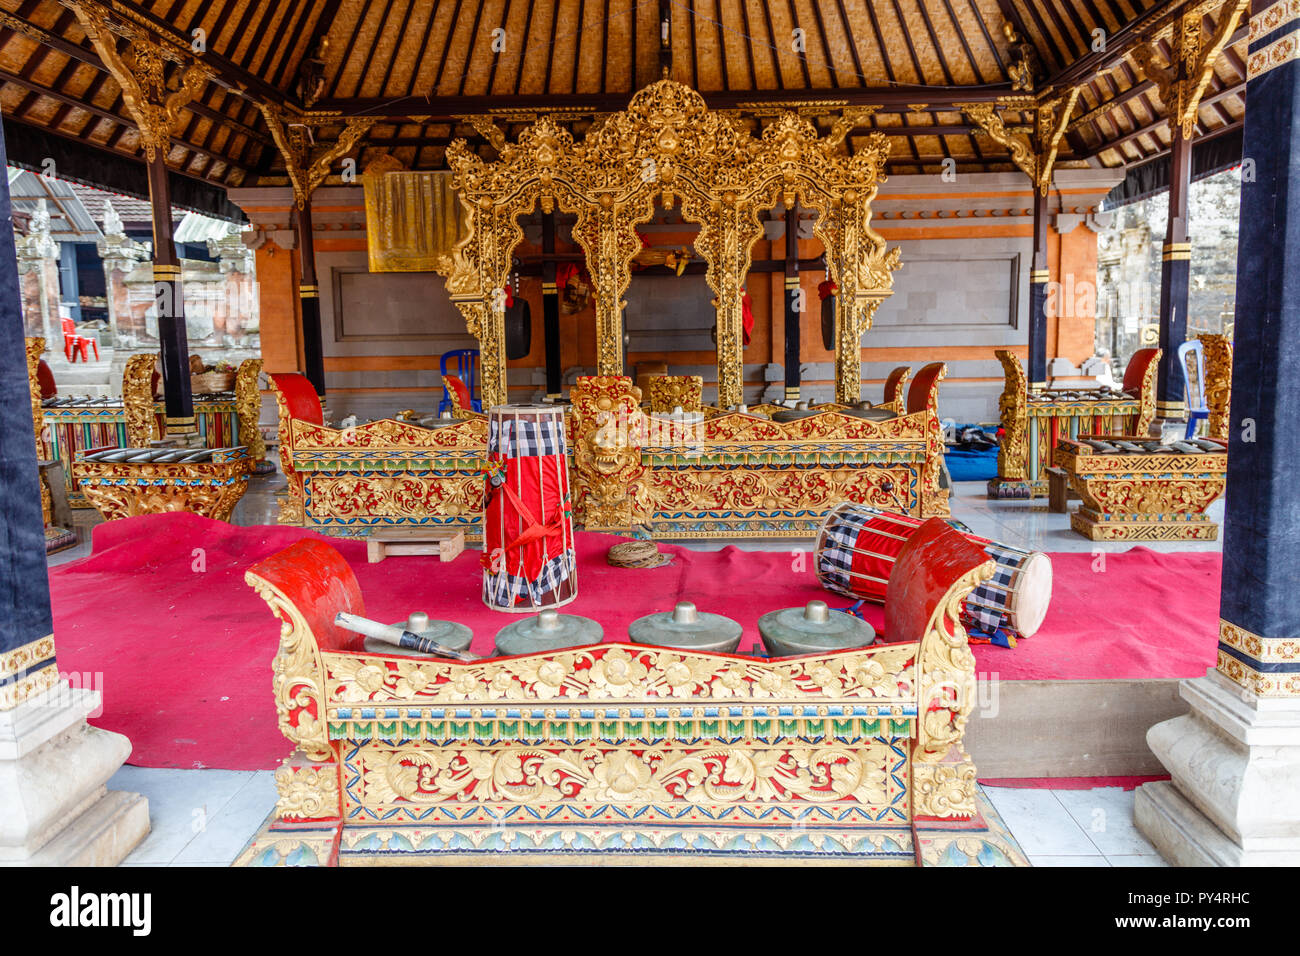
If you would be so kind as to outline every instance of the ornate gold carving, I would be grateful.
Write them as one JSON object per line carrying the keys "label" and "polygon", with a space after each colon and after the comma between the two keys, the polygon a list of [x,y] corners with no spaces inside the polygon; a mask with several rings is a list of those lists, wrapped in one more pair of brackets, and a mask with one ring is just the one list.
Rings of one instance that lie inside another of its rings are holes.
{"label": "ornate gold carving", "polygon": [[1203,36],[1202,21],[1206,12],[1202,10],[1185,10],[1175,23],[1169,38],[1171,54],[1168,67],[1157,63],[1158,51],[1153,43],[1146,43],[1134,48],[1133,54],[1148,79],[1155,83],[1160,100],[1167,110],[1171,132],[1189,140],[1194,136],[1201,98],[1213,75],[1214,65],[1249,6],[1249,0],[1228,0],[1220,6],[1218,22],[1208,39]]}
{"label": "ornate gold carving", "polygon": [[[1097,454],[1089,446],[1070,439],[1060,439],[1055,456],[1056,465],[1065,471],[1070,487],[1083,500],[1080,509],[1071,515],[1071,528],[1093,540],[1217,540],[1218,526],[1203,513],[1223,491],[1226,483],[1227,457],[1226,453],[1182,454]],[[1128,436],[1129,441],[1145,441],[1145,436]]]}
{"label": "ornate gold carving", "polygon": [[0,680],[29,669],[55,655],[55,643],[51,634],[15,648],[0,653]]}
{"label": "ornate gold carving", "polygon": [[969,816],[975,812],[976,778],[974,764],[962,745],[965,727],[976,699],[975,661],[960,619],[964,598],[981,582],[993,576],[995,564],[990,560],[962,576],[947,592],[931,616],[919,646],[918,738],[913,764],[915,813],[938,817]]}
{"label": "ornate gold carving", "polygon": [[[53,457],[50,440],[44,422],[41,394],[38,371],[41,357],[45,349],[45,339],[41,337],[30,337],[25,340],[25,344],[36,453],[38,462],[50,461]],[[38,476],[39,489],[41,498],[43,525],[48,528],[52,522],[52,495],[43,471]]]}
{"label": "ornate gold carving", "polygon": [[1211,334],[1202,334],[1197,336],[1203,346],[1205,373],[1205,399],[1209,413],[1207,432],[1210,437],[1227,441],[1229,428],[1232,366],[1232,345],[1227,335]]}
{"label": "ornate gold carving", "polygon": [[926,440],[926,451],[921,475],[920,510],[922,517],[950,514],[949,489],[941,487],[940,481],[945,451],[942,430],[937,412],[937,402],[939,386],[946,374],[947,368],[945,363],[935,377],[931,385],[924,414],[924,425]]}
{"label": "ornate gold carving", "polygon": [[258,380],[262,370],[262,359],[247,359],[241,363],[236,373],[235,394],[236,415],[238,420],[239,442],[247,448],[249,456],[253,461],[260,461],[266,457],[266,447],[259,424],[262,407],[262,398]]}
{"label": "ornate gold carving", "polygon": [[277,820],[300,821],[337,818],[340,812],[339,793],[338,764],[331,762],[320,766],[298,762],[296,754],[276,770],[274,778],[279,797],[275,810]]}
{"label": "ornate gold carving", "polygon": [[525,804],[576,802],[662,805],[676,800],[721,804],[758,802],[780,798],[783,802],[856,803],[881,812],[900,788],[889,785],[889,771],[898,759],[889,745],[873,741],[864,746],[761,748],[715,745],[687,751],[653,747],[638,752],[624,749],[464,748],[446,754],[430,748],[369,746],[360,754],[361,792],[367,804],[380,808],[453,802],[460,804],[503,802]]}
{"label": "ornate gold carving", "polygon": [[1019,358],[1012,351],[999,349],[994,352],[1004,369],[1004,388],[999,400],[1000,420],[1004,433],[998,455],[997,473],[1000,479],[1014,481],[1025,480],[1028,454],[1027,378]]}
{"label": "ornate gold carving", "polygon": [[[61,0],[65,6],[72,10],[105,66],[120,86],[124,103],[135,122],[148,161],[153,162],[161,149],[164,158],[170,147],[170,139],[181,112],[203,89],[213,74],[207,66],[192,57],[186,49],[172,42],[161,42],[141,29],[114,21],[106,8],[91,0]],[[168,61],[178,64],[181,69],[172,79],[171,89],[165,76],[164,65]],[[126,37],[127,47],[123,54],[118,51],[118,36]]]}
{"label": "ornate gold carving", "polygon": [[234,508],[247,489],[251,460],[242,452],[215,453],[211,461],[194,463],[76,461],[72,467],[81,491],[106,520],[174,511],[184,511],[227,522]]}
{"label": "ornate gold carving", "polygon": [[324,681],[325,672],[316,638],[303,616],[288,598],[274,586],[251,572],[246,572],[245,580],[267,603],[276,617],[281,621],[279,649],[273,663],[273,689],[280,731],[311,759],[321,761],[334,756],[326,731]]}
{"label": "ornate gold carving", "polygon": [[648,408],[651,413],[671,413],[673,409],[679,407],[686,412],[700,411],[702,401],[703,380],[701,376],[664,376],[650,377]]}
{"label": "ornate gold carving", "polygon": [[570,425],[573,442],[573,458],[575,482],[574,508],[585,528],[629,530],[645,522],[651,510],[647,501],[647,491],[641,481],[645,470],[640,456],[646,433],[646,417],[640,409],[641,392],[629,378],[618,376],[579,377],[570,392],[572,407]]}
{"label": "ornate gold carving", "polygon": [[281,501],[277,524],[303,525],[304,520],[304,498],[303,477],[293,466],[292,418],[283,395],[272,376],[271,384],[277,407],[277,439],[281,469],[287,481],[286,495]]}
{"label": "ornate gold carving", "polygon": [[966,113],[990,138],[1010,151],[1012,162],[1026,173],[1041,195],[1046,196],[1050,187],[1053,169],[1060,144],[1081,91],[1081,87],[1075,87],[1064,94],[1040,100],[1033,106],[1034,122],[1032,129],[1007,127],[993,102],[956,104],[956,108]]}
{"label": "ornate gold carving", "polygon": [[151,353],[130,355],[124,368],[122,391],[128,446],[146,449],[152,441],[161,438],[154,402],[153,378],[157,363],[157,356]]}
{"label": "ornate gold carving", "polygon": [[853,379],[838,390],[856,394],[861,369],[857,343],[880,299],[890,294],[899,256],[870,225],[872,200],[882,180],[889,147],[884,133],[872,133],[850,158],[839,151],[840,140],[819,137],[810,120],[785,111],[755,138],[722,113],[708,110],[699,93],[664,79],[636,93],[626,110],[593,127],[580,144],[554,118],[544,117],[522,132],[516,143],[501,143],[499,160],[488,165],[460,139],[448,147],[447,160],[470,213],[470,234],[456,247],[448,289],[479,341],[485,403],[498,404],[505,399],[503,289],[509,273],[513,250],[523,237],[517,218],[540,204],[545,212],[558,207],[578,216],[572,235],[584,250],[595,289],[598,372],[605,376],[623,373],[622,298],[631,280],[631,261],[642,247],[635,228],[651,218],[657,200],[667,209],[680,201],[683,217],[701,225],[694,247],[708,265],[706,277],[716,299],[720,406],[742,402],[741,302],[753,244],[763,233],[757,214],[780,201],[791,207],[796,201],[818,213],[814,231],[823,240],[842,315],[839,323],[855,361],[840,360],[836,371]]}
{"label": "ornate gold carving", "polygon": [[308,113],[296,114],[272,103],[264,102],[259,105],[277,148],[283,157],[298,208],[302,209],[313,192],[328,177],[333,162],[349,153],[376,121],[375,117],[350,117],[343,121],[344,128],[335,143],[318,147],[314,144],[312,130],[323,126],[339,124],[339,118]]}
{"label": "ornate gold carving", "polygon": [[1156,353],[1146,368],[1138,397],[1140,405],[1139,413],[1133,427],[1134,434],[1141,436],[1147,435],[1156,415],[1156,384],[1158,368],[1161,356],[1161,350],[1157,349]]}
{"label": "ornate gold carving", "polygon": [[877,645],[851,654],[840,653],[774,661],[748,659],[627,644],[611,644],[462,665],[440,660],[325,652],[323,660],[328,672],[326,688],[332,709],[363,703],[403,704],[545,702],[552,705],[580,700],[624,701],[705,699],[736,704],[734,718],[742,717],[742,705],[781,701],[856,700],[880,704],[877,714],[895,713],[887,704],[908,702],[916,693],[915,663],[917,643]]}

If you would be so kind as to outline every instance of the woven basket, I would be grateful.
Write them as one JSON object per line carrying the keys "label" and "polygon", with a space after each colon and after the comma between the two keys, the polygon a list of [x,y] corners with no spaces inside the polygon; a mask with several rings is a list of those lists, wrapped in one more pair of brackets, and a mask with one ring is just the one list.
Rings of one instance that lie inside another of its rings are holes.
{"label": "woven basket", "polygon": [[236,373],[232,371],[213,371],[191,376],[191,391],[195,394],[205,394],[232,391],[235,385]]}

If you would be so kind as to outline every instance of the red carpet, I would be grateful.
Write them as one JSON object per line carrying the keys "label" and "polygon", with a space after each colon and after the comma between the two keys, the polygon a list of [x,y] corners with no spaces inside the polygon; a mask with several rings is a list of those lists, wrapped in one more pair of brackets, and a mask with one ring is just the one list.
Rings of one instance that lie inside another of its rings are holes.
{"label": "red carpet", "polygon": [[[278,641],[278,622],[242,579],[246,568],[310,532],[271,526],[242,528],[188,514],[173,514],[114,521],[94,528],[94,554],[50,572],[60,671],[99,675],[105,710],[93,723],[128,735],[135,746],[130,763],[152,767],[264,769],[274,768],[290,748],[278,729],[271,694],[271,663]],[[980,672],[1000,679],[1200,677],[1216,658],[1220,563],[1219,554],[1160,554],[1138,548],[1106,556],[1105,571],[1094,571],[1092,554],[1054,554],[1055,593],[1043,630],[1010,650],[981,644],[975,650]],[[810,568],[812,554],[694,551],[662,545],[677,556],[672,565],[652,570],[611,569],[603,560],[614,536],[581,533],[579,544],[579,598],[564,610],[601,620],[608,639],[622,639],[631,620],[684,599],[739,620],[746,629],[742,652],[757,640],[756,619],[767,611],[824,598],[834,607],[850,603],[820,589]],[[330,538],[357,571],[369,618],[395,622],[414,609],[467,624],[475,631],[474,650],[488,654],[496,632],[515,617],[486,609],[480,601],[479,552],[467,552],[448,565],[431,558],[400,557],[369,565],[364,544]],[[882,628],[881,608],[867,607],[867,620]]]}

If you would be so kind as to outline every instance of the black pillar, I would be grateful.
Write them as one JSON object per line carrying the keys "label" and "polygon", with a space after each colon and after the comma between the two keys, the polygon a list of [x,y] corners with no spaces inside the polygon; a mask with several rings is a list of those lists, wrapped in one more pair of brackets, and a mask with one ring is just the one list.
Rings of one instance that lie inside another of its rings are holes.
{"label": "black pillar", "polygon": [[300,269],[300,301],[303,331],[305,374],[323,401],[326,393],[323,360],[322,335],[319,302],[319,291],[315,267],[311,200],[308,195],[298,211],[296,221]]}
{"label": "black pillar", "polygon": [[1047,298],[1049,275],[1047,253],[1048,198],[1034,185],[1033,224],[1033,242],[1030,281],[1027,378],[1030,389],[1040,389],[1046,386],[1047,374],[1046,350],[1047,330]]}
{"label": "black pillar", "polygon": [[1191,141],[1183,136],[1181,129],[1174,125],[1171,153],[1169,212],[1166,236],[1162,251],[1161,287],[1159,310],[1159,345],[1162,350],[1157,376],[1157,418],[1163,420],[1185,420],[1184,376],[1178,361],[1177,348],[1186,341],[1189,293],[1190,251],[1187,226],[1188,204],[1191,176]]}
{"label": "black pillar", "polygon": [[[1300,556],[1300,512],[1295,473],[1300,456],[1300,271],[1294,266],[1300,255],[1300,153],[1300,61],[1254,55],[1288,37],[1300,40],[1300,15],[1250,42],[1251,75],[1247,87],[1243,156],[1254,164],[1254,176],[1242,178],[1230,433],[1222,573],[1220,669],[1233,677],[1233,659],[1246,669],[1244,677],[1258,675],[1277,696],[1300,697],[1300,663],[1286,645],[1300,637],[1300,605],[1295,596]],[[1242,640],[1239,630],[1259,637],[1259,642]],[[1256,0],[1256,11],[1269,5]]]}
{"label": "black pillar", "polygon": [[804,298],[800,293],[798,243],[798,211],[796,207],[785,211],[785,255],[784,272],[785,304],[784,343],[785,399],[796,400],[800,397],[801,373],[801,327]]}
{"label": "black pillar", "polygon": [[193,434],[197,432],[192,400],[188,347],[180,264],[173,239],[168,172],[160,149],[153,160],[147,163],[154,240],[153,261],[155,304],[158,319],[166,425],[168,434]]}
{"label": "black pillar", "polygon": [[[560,398],[562,393],[562,366],[558,288],[556,283],[557,265],[552,257],[555,252],[555,222],[554,213],[542,213],[542,251],[545,257],[542,264],[543,315],[545,353],[546,393],[548,399],[555,400]],[[516,288],[515,296],[521,292]]]}
{"label": "black pillar", "polygon": [[[57,679],[45,552],[45,541],[21,303],[8,180],[0,183],[0,516],[0,710],[10,710],[29,697],[52,686]],[[8,166],[3,133],[0,129],[0,169]]]}

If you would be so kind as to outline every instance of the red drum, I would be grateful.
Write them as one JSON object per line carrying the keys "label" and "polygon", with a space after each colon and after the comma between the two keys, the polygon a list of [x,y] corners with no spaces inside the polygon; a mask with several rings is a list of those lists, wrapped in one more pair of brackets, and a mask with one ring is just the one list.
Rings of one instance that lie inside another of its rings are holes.
{"label": "red drum", "polygon": [[[883,605],[888,579],[903,543],[922,525],[924,520],[847,501],[829,512],[819,532],[815,554],[815,570],[822,586],[835,593]],[[1052,594],[1052,567],[1050,558],[1042,552],[1027,551],[969,534],[959,520],[946,519],[948,524],[964,534],[967,539],[983,547],[996,566],[993,577],[979,585],[964,601],[963,623],[975,637],[1013,645],[1016,638],[1032,636],[1041,626]]]}
{"label": "red drum", "polygon": [[540,609],[561,607],[577,597],[576,555],[568,477],[563,409],[538,405],[506,405],[492,408],[489,413],[487,454],[490,466],[486,482],[483,569],[483,601],[490,607],[501,611],[534,613]]}

